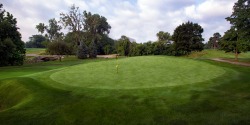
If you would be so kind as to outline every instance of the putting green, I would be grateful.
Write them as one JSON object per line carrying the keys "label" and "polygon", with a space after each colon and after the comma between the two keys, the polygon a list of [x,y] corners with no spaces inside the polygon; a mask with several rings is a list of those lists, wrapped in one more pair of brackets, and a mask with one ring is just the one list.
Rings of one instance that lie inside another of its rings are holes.
{"label": "putting green", "polygon": [[[98,62],[82,64],[70,67],[54,73],[49,77],[52,79],[60,83],[72,86],[83,87],[88,88],[111,89],[129,89],[148,88],[159,87],[174,86],[178,85],[198,83],[204,81],[215,78],[225,73],[225,72],[222,68],[206,63],[189,59],[171,57],[161,56],[145,56],[143,57],[134,57],[126,58],[115,60],[109,60]],[[118,73],[116,73],[116,65],[119,64]]]}

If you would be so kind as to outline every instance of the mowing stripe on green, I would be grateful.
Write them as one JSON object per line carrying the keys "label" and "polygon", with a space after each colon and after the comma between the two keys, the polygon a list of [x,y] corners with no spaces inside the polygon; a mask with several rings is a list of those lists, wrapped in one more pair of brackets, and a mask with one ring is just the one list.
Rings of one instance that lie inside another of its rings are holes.
{"label": "mowing stripe on green", "polygon": [[[186,84],[192,84],[197,83],[218,77],[225,73],[225,72],[222,68],[206,63],[194,60],[186,59],[182,58],[159,56],[146,56],[142,57],[136,57],[126,58],[115,60],[110,60],[99,62],[85,64],[73,66],[60,71],[56,72],[49,77],[54,80],[63,84],[80,87],[90,88],[111,89],[127,89],[150,88],[161,87],[181,85]],[[118,74],[116,71],[116,66],[118,63]]]}

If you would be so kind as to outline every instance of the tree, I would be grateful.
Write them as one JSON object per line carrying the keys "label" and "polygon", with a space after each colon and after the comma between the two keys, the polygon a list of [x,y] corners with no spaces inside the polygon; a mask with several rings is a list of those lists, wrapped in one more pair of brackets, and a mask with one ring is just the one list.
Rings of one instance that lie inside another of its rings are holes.
{"label": "tree", "polygon": [[176,56],[181,55],[185,55],[189,54],[193,51],[202,51],[204,46],[202,42],[204,39],[202,38],[203,28],[199,25],[197,23],[187,22],[182,24],[176,28],[172,37],[172,38],[174,42],[174,46],[175,54]]}
{"label": "tree", "polygon": [[241,52],[245,52],[246,50],[250,50],[250,8],[250,1],[248,0],[238,0],[235,4],[233,8],[233,12],[231,16],[227,17],[226,20],[230,22],[231,25],[231,29],[227,31],[223,37],[223,42],[221,42],[222,46],[222,49],[226,51],[227,52],[234,52],[235,54],[235,58],[238,62],[238,54]]}
{"label": "tree", "polygon": [[82,42],[78,47],[78,49],[77,54],[79,59],[84,59],[88,58],[88,54],[89,54],[88,48],[84,42]]}
{"label": "tree", "polygon": [[250,10],[250,1],[248,0],[238,0],[235,4],[233,8],[233,12],[231,16],[227,17],[226,20],[229,21],[232,26],[233,29],[237,29],[238,40],[243,40],[249,42],[250,42]]}
{"label": "tree", "polygon": [[221,40],[221,36],[220,33],[217,32],[213,34],[213,37],[210,37],[208,42],[206,44],[205,48],[210,49],[218,49],[219,47],[219,41]]}
{"label": "tree", "polygon": [[62,28],[55,19],[55,18],[49,20],[49,24],[48,26],[44,25],[46,24],[40,23],[37,25],[36,26],[36,27],[39,33],[40,32],[43,34],[46,30],[46,32],[45,36],[50,40],[48,41],[52,41],[57,39],[63,36],[63,34],[64,33],[60,32]]}
{"label": "tree", "polygon": [[116,49],[117,53],[123,56],[128,56],[130,51],[130,45],[131,43],[128,37],[124,36],[120,36],[122,37],[117,41]]}
{"label": "tree", "polygon": [[25,47],[28,48],[45,48],[46,46],[44,44],[45,41],[47,40],[46,37],[45,37],[42,35],[31,35],[33,36],[29,37],[29,41],[25,43]]}
{"label": "tree", "polygon": [[225,51],[226,52],[234,52],[235,54],[235,60],[238,61],[238,54],[242,52],[246,52],[248,49],[249,44],[248,42],[241,39],[240,40],[236,30],[231,28],[231,29],[227,31],[223,37],[221,42],[220,43],[221,49]]}
{"label": "tree", "polygon": [[171,37],[170,33],[161,31],[160,31],[156,34],[158,38],[158,41],[170,41]]}
{"label": "tree", "polygon": [[74,41],[78,43],[79,46],[81,42],[79,41],[83,41],[88,45],[92,44],[96,46],[95,48],[100,52],[105,50],[101,49],[100,50],[100,46],[104,44],[101,43],[102,38],[109,34],[111,27],[108,23],[106,18],[97,14],[93,14],[90,12],[85,11],[82,13],[80,13],[79,8],[73,5],[70,10],[69,13],[61,13],[61,21],[65,27],[68,27],[70,31],[74,34]]}
{"label": "tree", "polygon": [[47,49],[48,53],[54,55],[58,55],[59,57],[60,62],[63,55],[68,55],[70,52],[71,51],[68,45],[64,41],[60,40],[56,41],[54,41],[49,44]]}
{"label": "tree", "polygon": [[67,13],[61,13],[60,21],[66,29],[67,27],[72,34],[73,36],[73,41],[78,45],[80,45],[82,42],[79,41],[83,40],[81,33],[83,30],[84,19],[82,14],[80,12],[79,7],[77,7],[74,5],[72,5],[69,12]]}
{"label": "tree", "polygon": [[21,35],[18,30],[19,29],[16,24],[17,24],[16,18],[13,17],[13,15],[6,11],[2,9],[3,5],[1,3],[0,6],[0,56],[0,66],[17,65],[22,65],[25,57],[25,55],[24,43],[21,39]]}
{"label": "tree", "polygon": [[89,58],[96,58],[97,56],[97,50],[96,45],[94,41],[93,40],[89,46]]}

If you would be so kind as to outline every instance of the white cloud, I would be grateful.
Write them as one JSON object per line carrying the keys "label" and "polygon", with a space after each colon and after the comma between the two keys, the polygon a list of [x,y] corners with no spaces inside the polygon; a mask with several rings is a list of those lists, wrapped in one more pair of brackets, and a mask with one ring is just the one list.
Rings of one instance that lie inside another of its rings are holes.
{"label": "white cloud", "polygon": [[222,34],[230,27],[229,23],[225,21],[225,17],[229,16],[232,12],[233,5],[237,0],[163,0],[62,0],[46,0],[42,1],[26,0],[18,1],[20,0],[3,0],[4,9],[12,13],[17,19],[24,42],[27,41],[30,36],[38,33],[34,26],[41,22],[47,23],[50,18],[59,18],[61,12],[67,12],[70,6],[74,4],[82,10],[85,10],[105,16],[112,27],[110,35],[113,38],[118,39],[122,35],[126,35],[137,40],[137,42],[145,42],[149,40],[156,40],[156,33],[162,30],[172,33],[177,26],[184,22],[191,21],[198,23],[204,28],[204,32],[203,36],[205,36],[206,40],[215,32],[219,32]]}

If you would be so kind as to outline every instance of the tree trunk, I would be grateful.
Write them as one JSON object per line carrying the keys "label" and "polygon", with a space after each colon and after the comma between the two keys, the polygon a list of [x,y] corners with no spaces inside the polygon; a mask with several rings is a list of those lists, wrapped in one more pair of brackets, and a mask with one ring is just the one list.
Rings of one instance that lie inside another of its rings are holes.
{"label": "tree trunk", "polygon": [[239,62],[238,61],[238,52],[236,47],[235,52],[235,61]]}

